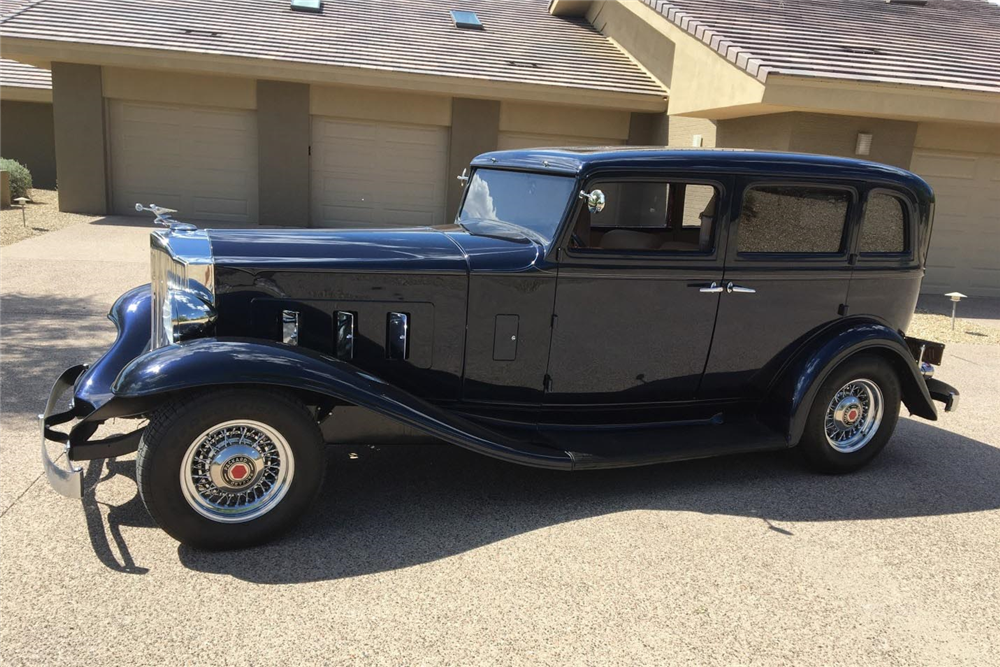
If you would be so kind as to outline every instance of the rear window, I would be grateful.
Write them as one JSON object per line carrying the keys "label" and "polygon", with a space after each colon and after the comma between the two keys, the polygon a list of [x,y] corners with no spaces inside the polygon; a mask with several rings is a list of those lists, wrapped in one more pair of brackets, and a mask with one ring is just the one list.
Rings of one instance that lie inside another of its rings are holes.
{"label": "rear window", "polygon": [[859,252],[865,254],[901,253],[906,250],[905,225],[906,218],[904,204],[897,196],[881,193],[875,193],[869,196],[861,229]]}
{"label": "rear window", "polygon": [[851,198],[850,191],[812,186],[770,186],[749,188],[745,193],[737,231],[738,253],[837,253],[841,251],[848,210]]}

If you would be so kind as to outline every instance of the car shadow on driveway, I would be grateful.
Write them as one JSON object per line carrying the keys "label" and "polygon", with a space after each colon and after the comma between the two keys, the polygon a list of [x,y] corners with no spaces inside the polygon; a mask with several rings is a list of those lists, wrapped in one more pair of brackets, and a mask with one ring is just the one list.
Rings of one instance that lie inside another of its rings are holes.
{"label": "car shadow on driveway", "polygon": [[448,446],[331,448],[325,491],[313,511],[285,539],[259,548],[234,552],[202,552],[182,545],[177,549],[181,563],[193,570],[228,575],[253,582],[279,584],[335,579],[398,569],[433,561],[555,524],[631,510],[663,510],[760,518],[763,530],[773,530],[784,539],[795,539],[795,522],[848,521],[955,514],[1000,509],[1000,449],[918,421],[903,419],[889,448],[869,468],[848,476],[823,476],[806,472],[789,452],[728,457],[629,469],[568,473],[517,467]]}

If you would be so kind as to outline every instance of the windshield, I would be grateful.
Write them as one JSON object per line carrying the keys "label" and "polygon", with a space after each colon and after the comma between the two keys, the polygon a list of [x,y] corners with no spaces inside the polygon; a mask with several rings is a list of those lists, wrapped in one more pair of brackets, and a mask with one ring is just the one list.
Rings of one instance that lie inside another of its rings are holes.
{"label": "windshield", "polygon": [[[468,191],[457,221],[472,233],[497,234],[504,224],[517,226],[524,235],[540,242],[547,247],[552,241],[575,186],[573,177],[479,168],[475,171],[468,184]],[[481,226],[477,223],[492,223]]]}

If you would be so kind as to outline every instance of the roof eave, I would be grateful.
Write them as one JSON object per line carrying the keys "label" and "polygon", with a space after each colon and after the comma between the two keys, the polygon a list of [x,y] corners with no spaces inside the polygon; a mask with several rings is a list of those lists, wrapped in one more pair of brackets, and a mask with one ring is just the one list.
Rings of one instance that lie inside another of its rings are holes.
{"label": "roof eave", "polygon": [[52,92],[51,88],[32,87],[2,84],[0,87],[0,99],[5,101],[33,102],[38,103],[52,103]]}
{"label": "roof eave", "polygon": [[343,66],[173,50],[116,46],[57,40],[48,40],[3,36],[0,45],[3,57],[42,63],[61,62],[176,71],[255,78],[271,78],[313,84],[342,85],[409,91],[454,96],[581,106],[639,112],[665,112],[667,107],[666,95],[643,94],[560,85],[548,85],[503,81],[472,77],[423,74],[381,69]]}

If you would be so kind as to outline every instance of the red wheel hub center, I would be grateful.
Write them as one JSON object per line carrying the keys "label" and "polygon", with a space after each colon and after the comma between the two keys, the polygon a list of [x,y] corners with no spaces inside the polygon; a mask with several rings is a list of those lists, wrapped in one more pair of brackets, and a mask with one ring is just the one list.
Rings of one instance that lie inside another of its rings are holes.
{"label": "red wheel hub center", "polygon": [[243,464],[236,464],[229,470],[229,474],[233,480],[241,480],[245,478],[248,474],[249,470],[247,466]]}
{"label": "red wheel hub center", "polygon": [[859,415],[857,408],[852,408],[847,412],[846,417],[847,421],[852,423],[856,421]]}

